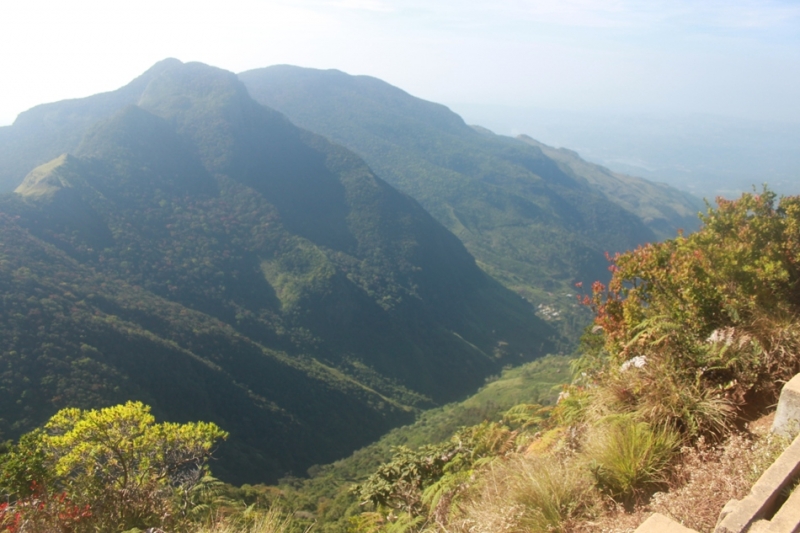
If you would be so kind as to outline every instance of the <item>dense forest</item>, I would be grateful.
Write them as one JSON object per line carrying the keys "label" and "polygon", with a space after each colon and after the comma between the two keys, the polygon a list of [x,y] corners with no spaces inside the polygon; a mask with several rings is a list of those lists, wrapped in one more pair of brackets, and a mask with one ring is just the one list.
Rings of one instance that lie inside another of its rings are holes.
{"label": "dense forest", "polygon": [[[31,170],[12,193],[1,197],[4,300],[1,339],[3,353],[2,438],[17,438],[63,407],[93,408],[133,398],[151,405],[155,413],[173,421],[210,420],[232,434],[220,453],[218,474],[230,481],[265,481],[339,458],[413,416],[416,411],[464,396],[501,368],[545,355],[559,341],[557,333],[534,314],[530,304],[483,273],[461,243],[412,200],[381,181],[355,154],[291,125],[283,116],[254,102],[234,75],[202,64],[162,63],[120,92],[35,108],[3,134],[31,148],[4,152],[5,169],[31,161],[38,136],[27,136],[33,124],[50,133],[57,151],[68,151]],[[124,102],[136,88],[138,106]]]}

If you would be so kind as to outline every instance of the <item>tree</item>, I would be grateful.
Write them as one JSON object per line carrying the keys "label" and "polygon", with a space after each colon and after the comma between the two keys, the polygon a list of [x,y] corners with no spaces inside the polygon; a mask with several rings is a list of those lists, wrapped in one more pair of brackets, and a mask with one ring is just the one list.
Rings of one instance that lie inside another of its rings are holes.
{"label": "tree", "polygon": [[[98,410],[62,409],[41,428],[22,437],[19,443],[0,459],[0,489],[14,497],[14,504],[5,510],[6,521],[15,520],[17,531],[80,531],[87,530],[120,531],[131,528],[179,523],[185,516],[191,490],[199,484],[208,470],[207,463],[216,441],[227,437],[227,433],[212,423],[201,422],[184,424],[168,423],[156,424],[149,407],[139,402],[128,403]],[[64,521],[69,516],[75,518],[69,524]]]}

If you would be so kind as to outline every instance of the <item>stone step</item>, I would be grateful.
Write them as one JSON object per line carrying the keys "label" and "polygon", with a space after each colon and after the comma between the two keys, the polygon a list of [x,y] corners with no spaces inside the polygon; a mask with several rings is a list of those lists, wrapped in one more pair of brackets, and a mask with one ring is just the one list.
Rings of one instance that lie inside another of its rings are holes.
{"label": "stone step", "polygon": [[659,513],[654,513],[634,531],[637,533],[697,533],[696,530],[690,529],[671,519]]}
{"label": "stone step", "polygon": [[800,533],[800,491],[794,490],[787,501],[777,509],[782,491],[786,490],[800,478],[800,373],[783,387],[771,432],[794,440],[790,445],[753,485],[749,494],[742,501],[732,500],[722,509],[715,533]]}

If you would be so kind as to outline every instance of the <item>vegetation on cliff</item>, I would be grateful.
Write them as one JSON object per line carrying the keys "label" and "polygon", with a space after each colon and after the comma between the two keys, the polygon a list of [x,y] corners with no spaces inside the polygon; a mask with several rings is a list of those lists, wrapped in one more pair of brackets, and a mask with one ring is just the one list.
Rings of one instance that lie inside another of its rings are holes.
{"label": "vegetation on cliff", "polygon": [[[727,489],[748,485],[780,450],[780,441],[766,436],[747,444],[736,428],[766,412],[776,400],[781,384],[800,370],[800,196],[779,199],[767,190],[732,201],[722,200],[703,217],[703,227],[697,233],[646,246],[612,258],[613,277],[608,287],[597,282],[583,300],[595,310],[595,322],[584,338],[581,357],[575,361],[576,376],[554,407],[518,406],[505,413],[502,423],[490,422],[457,431],[448,443],[411,450],[399,447],[391,461],[381,466],[358,489],[361,499],[374,507],[351,521],[355,531],[590,531],[587,522],[598,524],[619,508],[634,511],[651,503],[661,510],[670,503],[678,516],[705,531],[709,526],[705,506],[694,517],[684,498],[711,485],[709,471],[686,469],[707,459],[720,466],[718,476],[732,479],[713,501],[742,495]],[[748,468],[734,473],[730,457],[746,458]]]}
{"label": "vegetation on cliff", "polygon": [[207,461],[216,442],[228,435],[212,423],[156,424],[149,408],[138,402],[129,403],[99,410],[62,409],[41,428],[25,435],[0,457],[0,489],[8,500],[0,510],[0,528],[7,532],[92,531],[119,531],[155,525],[171,528],[190,522],[196,503],[196,493],[207,477]]}

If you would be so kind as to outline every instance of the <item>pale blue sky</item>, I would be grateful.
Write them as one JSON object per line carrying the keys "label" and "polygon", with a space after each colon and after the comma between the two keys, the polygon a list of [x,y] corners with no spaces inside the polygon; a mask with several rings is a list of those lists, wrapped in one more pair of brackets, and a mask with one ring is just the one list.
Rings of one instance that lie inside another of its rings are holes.
{"label": "pale blue sky", "polygon": [[29,0],[0,0],[0,74],[0,125],[10,123],[18,113],[38,103],[91,94],[120,87],[159,60],[168,57],[200,61],[237,72],[280,63],[340,70],[379,77],[420,97],[448,104],[476,103],[574,110],[674,113],[688,112],[800,122],[800,1],[577,0],[409,1],[375,0],[229,0],[222,2],[175,0],[138,0],[134,2]]}

